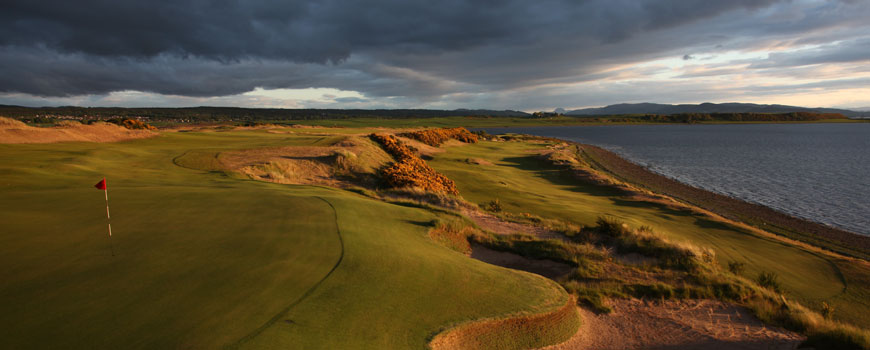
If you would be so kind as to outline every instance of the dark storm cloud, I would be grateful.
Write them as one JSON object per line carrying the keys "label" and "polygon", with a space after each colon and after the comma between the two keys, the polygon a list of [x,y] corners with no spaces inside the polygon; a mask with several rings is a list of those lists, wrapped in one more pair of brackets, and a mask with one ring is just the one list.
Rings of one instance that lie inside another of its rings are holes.
{"label": "dark storm cloud", "polygon": [[362,1],[155,1],[140,2],[120,1],[20,1],[4,2],[4,10],[0,16],[0,45],[30,46],[41,45],[65,53],[79,53],[107,57],[152,57],[166,53],[227,60],[255,57],[319,63],[342,60],[358,50],[383,49],[427,53],[458,50],[484,44],[509,42],[514,39],[539,40],[546,36],[591,35],[601,40],[614,41],[627,38],[639,31],[677,26],[682,23],[707,18],[732,9],[762,7],[775,1],[752,0],[711,2],[703,0],[681,1],[505,1],[421,1],[399,0]]}
{"label": "dark storm cloud", "polygon": [[404,96],[425,100],[451,93],[486,93],[525,85],[601,79],[607,76],[601,69],[614,65],[658,57],[690,47],[757,45],[764,37],[775,41],[777,34],[809,33],[824,28],[846,27],[866,12],[867,6],[859,1],[850,5],[834,1],[803,8],[798,20],[772,20],[769,13],[762,22],[753,15],[766,12],[787,15],[791,1],[761,0],[722,1],[694,0],[679,1],[659,0],[423,1],[411,0],[349,1],[98,1],[5,1],[0,16],[0,92],[52,96],[67,96],[129,90],[188,96],[224,96],[264,88],[330,87],[359,91],[367,96]]}

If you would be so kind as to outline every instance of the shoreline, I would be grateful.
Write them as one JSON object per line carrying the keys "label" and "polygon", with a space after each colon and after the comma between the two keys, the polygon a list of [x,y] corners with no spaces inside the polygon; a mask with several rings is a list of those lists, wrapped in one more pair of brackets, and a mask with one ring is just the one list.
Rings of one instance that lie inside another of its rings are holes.
{"label": "shoreline", "polygon": [[554,138],[578,146],[582,152],[581,156],[594,168],[627,183],[664,195],[717,214],[727,219],[734,220],[771,233],[793,239],[838,253],[866,260],[870,258],[870,237],[781,212],[769,207],[692,186],[652,171],[617,154],[597,146]]}

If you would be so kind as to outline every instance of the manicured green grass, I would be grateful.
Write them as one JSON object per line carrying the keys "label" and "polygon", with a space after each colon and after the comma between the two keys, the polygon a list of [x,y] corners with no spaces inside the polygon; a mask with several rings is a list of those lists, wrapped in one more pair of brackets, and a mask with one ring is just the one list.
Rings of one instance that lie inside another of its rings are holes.
{"label": "manicured green grass", "polygon": [[[0,329],[4,329],[5,348],[291,348],[358,349],[421,348],[438,331],[461,322],[516,313],[549,311],[562,306],[568,297],[558,285],[541,277],[477,262],[430,241],[426,234],[437,215],[427,210],[386,204],[345,191],[319,187],[271,184],[227,176],[208,159],[223,150],[296,145],[326,145],[335,140],[324,136],[247,131],[243,132],[167,133],[156,138],[111,144],[77,143],[25,145],[0,145],[0,270]],[[107,176],[114,236],[107,238],[103,194],[91,186]]]}
{"label": "manicured green grass", "polygon": [[[549,218],[555,218],[583,225],[593,226],[597,217],[603,215],[613,216],[635,227],[645,225],[677,241],[687,241],[699,246],[713,249],[724,271],[731,260],[746,263],[746,275],[751,278],[763,271],[776,272],[784,290],[811,307],[817,307],[823,301],[835,301],[837,309],[856,309],[864,312],[844,312],[835,314],[842,319],[864,326],[870,325],[870,320],[865,316],[870,309],[870,302],[858,300],[870,289],[870,283],[859,277],[866,267],[855,266],[856,272],[844,276],[836,264],[842,263],[821,255],[768,238],[761,237],[732,226],[716,222],[689,212],[671,209],[661,205],[624,199],[614,190],[583,183],[534,156],[544,145],[516,142],[482,142],[477,144],[448,148],[447,152],[436,155],[429,165],[455,181],[462,195],[472,202],[483,204],[497,198],[505,211],[516,213],[526,212]],[[470,158],[478,158],[490,161],[494,165],[475,165],[465,161]]]}

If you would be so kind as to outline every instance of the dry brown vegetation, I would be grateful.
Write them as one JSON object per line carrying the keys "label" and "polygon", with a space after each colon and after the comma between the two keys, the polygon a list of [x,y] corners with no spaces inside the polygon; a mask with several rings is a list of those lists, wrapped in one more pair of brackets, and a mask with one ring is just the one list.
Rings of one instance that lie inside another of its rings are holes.
{"label": "dry brown vegetation", "polygon": [[0,117],[0,143],[18,144],[23,143],[50,143],[75,141],[84,142],[113,142],[150,137],[159,135],[147,129],[132,129],[109,123],[96,123],[89,125],[82,124],[78,122],[68,121],[61,122],[58,126],[44,128],[28,126],[21,122],[10,118]]}
{"label": "dry brown vegetation", "polygon": [[[830,319],[786,298],[775,290],[761,286],[755,281],[722,271],[711,251],[668,240],[646,227],[632,228],[612,218],[602,217],[596,227],[588,227],[560,239],[550,239],[551,230],[545,237],[520,234],[493,234],[463,227],[461,222],[448,226],[454,245],[463,233],[471,243],[472,253],[482,245],[499,256],[485,256],[479,260],[540,274],[557,280],[584,305],[593,311],[580,310],[588,322],[572,341],[551,349],[588,349],[590,345],[620,348],[643,348],[643,344],[659,344],[663,346],[695,346],[715,348],[793,348],[801,343],[822,348],[870,348],[870,334],[863,330]],[[565,264],[573,266],[573,271],[566,275],[553,266]],[[508,231],[521,227],[517,223],[501,221]],[[614,336],[628,331],[621,322],[630,322],[631,326],[624,340]],[[489,218],[482,227],[492,227],[501,224]],[[664,336],[656,330],[671,330],[673,336]],[[654,303],[639,303],[636,299],[661,301]],[[764,323],[780,326],[789,330],[765,326]],[[470,216],[474,222],[482,222],[479,216]],[[710,312],[699,312],[698,305],[702,306]],[[640,255],[643,259],[632,258],[627,255]]]}
{"label": "dry brown vegetation", "polygon": [[329,146],[315,147],[293,146],[287,147],[254,149],[224,152],[220,153],[218,159],[224,169],[240,173],[253,179],[286,184],[313,184],[337,187],[360,186],[370,186],[374,184],[377,171],[388,163],[391,157],[365,137],[350,136]]}
{"label": "dry brown vegetation", "polygon": [[381,170],[381,178],[388,186],[396,188],[415,187],[431,192],[458,195],[458,191],[454,182],[445,176],[432,169],[429,165],[409,148],[401,143],[395,136],[387,134],[372,134],[371,138],[380,144],[384,150],[395,158],[395,163]]}

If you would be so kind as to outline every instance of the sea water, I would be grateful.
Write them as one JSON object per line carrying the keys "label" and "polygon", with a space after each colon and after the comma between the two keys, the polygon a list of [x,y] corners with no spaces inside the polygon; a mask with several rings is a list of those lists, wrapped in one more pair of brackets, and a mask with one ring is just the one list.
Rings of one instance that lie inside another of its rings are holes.
{"label": "sea water", "polygon": [[693,186],[767,206],[788,214],[870,236],[870,123],[814,124],[636,125],[485,128],[488,133],[521,133],[553,137],[596,145],[614,152],[655,172]]}

